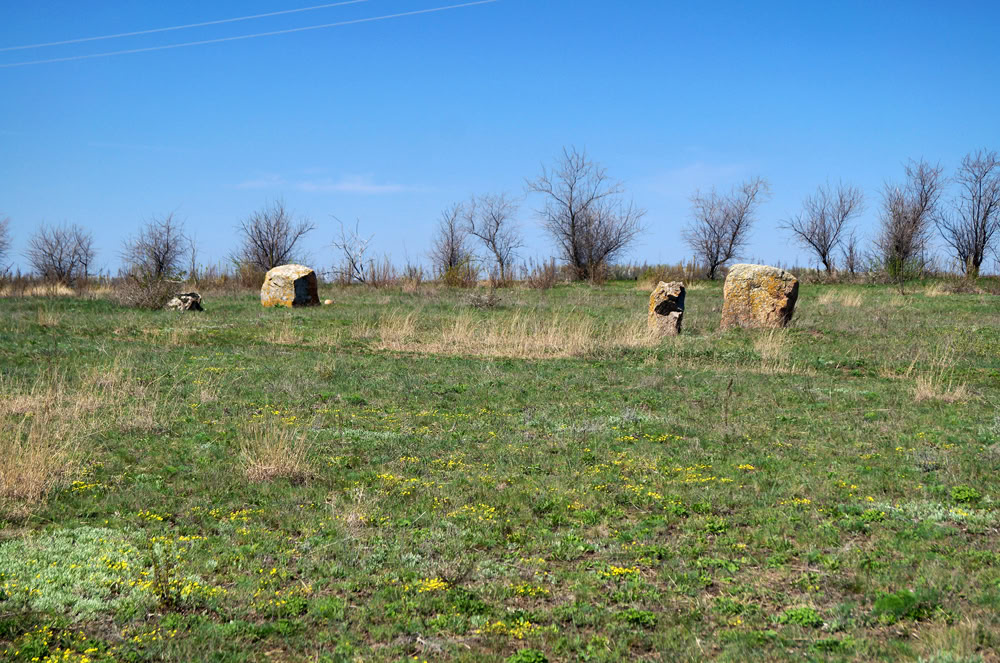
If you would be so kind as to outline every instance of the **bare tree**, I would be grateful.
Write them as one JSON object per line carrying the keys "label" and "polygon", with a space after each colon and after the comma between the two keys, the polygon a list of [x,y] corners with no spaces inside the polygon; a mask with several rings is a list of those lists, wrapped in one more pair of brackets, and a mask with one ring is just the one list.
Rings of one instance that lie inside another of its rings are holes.
{"label": "bare tree", "polygon": [[0,275],[4,274],[8,268],[4,264],[12,243],[10,235],[10,222],[8,217],[0,218]]}
{"label": "bare tree", "polygon": [[624,187],[622,182],[611,179],[604,168],[589,160],[585,152],[572,147],[564,150],[551,171],[544,167],[538,178],[527,182],[527,190],[545,195],[545,205],[539,212],[543,226],[556,242],[562,259],[575,271],[577,278],[591,279],[607,264],[622,255],[642,231],[641,220],[646,211],[623,199]]}
{"label": "bare tree", "polygon": [[795,239],[800,245],[814,253],[823,265],[827,273],[832,273],[834,266],[834,251],[842,242],[850,220],[862,212],[864,204],[864,196],[859,188],[841,183],[832,191],[829,185],[819,187],[815,193],[805,198],[802,212],[784,223],[780,226],[791,231]]}
{"label": "bare tree", "polygon": [[682,233],[684,240],[707,268],[707,277],[714,280],[720,267],[740,255],[747,244],[758,206],[770,193],[769,183],[761,177],[754,177],[725,195],[717,193],[714,187],[707,195],[696,192],[692,199],[692,221]]}
{"label": "bare tree", "polygon": [[465,227],[468,234],[479,239],[492,256],[496,266],[498,279],[502,284],[511,277],[511,268],[518,249],[525,246],[514,218],[519,206],[508,195],[502,194],[487,194],[472,199],[464,209]]}
{"label": "bare tree", "polygon": [[189,238],[189,247],[188,258],[189,262],[188,271],[188,280],[195,283],[198,283],[198,266],[197,259],[198,255],[197,244],[197,240],[196,236],[192,235]]}
{"label": "bare tree", "polygon": [[175,221],[172,214],[163,217],[151,219],[142,226],[136,236],[123,241],[121,256],[126,268],[131,275],[145,279],[159,280],[180,276],[185,258],[194,252],[193,241],[184,233],[183,224]]}
{"label": "bare tree", "polygon": [[956,198],[952,202],[952,209],[938,216],[936,220],[937,226],[945,242],[952,248],[966,275],[976,277],[987,254],[995,249],[1000,232],[1000,156],[994,151],[981,150],[965,156],[955,178],[960,190]]}
{"label": "bare tree", "polygon": [[41,226],[31,238],[25,256],[38,274],[47,280],[59,282],[71,285],[78,279],[87,277],[95,255],[92,235],[78,225],[65,225],[59,226]]}
{"label": "bare tree", "polygon": [[373,262],[368,256],[369,247],[374,235],[370,235],[366,238],[360,235],[358,220],[353,230],[345,229],[343,223],[337,219],[340,229],[339,236],[334,239],[332,243],[333,248],[341,255],[341,266],[333,269],[337,277],[342,283],[348,284],[352,282],[367,283],[372,280]]}
{"label": "bare tree", "polygon": [[442,211],[437,230],[429,255],[435,270],[440,275],[444,275],[451,269],[458,268],[468,263],[472,256],[467,244],[468,236],[468,231],[464,223],[465,211],[461,204],[454,204]]}
{"label": "bare tree", "polygon": [[901,186],[886,183],[883,194],[883,207],[880,220],[880,229],[874,243],[879,259],[890,278],[898,282],[901,290],[908,274],[922,270],[924,255],[930,239],[930,233],[943,187],[942,168],[938,165],[933,166],[924,161],[911,161],[905,166],[906,182]]}
{"label": "bare tree", "polygon": [[261,270],[266,271],[280,265],[289,263],[301,258],[298,251],[304,236],[315,229],[315,225],[306,219],[296,221],[286,208],[284,202],[279,200],[268,204],[263,208],[241,221],[237,228],[243,236],[242,245],[233,257],[237,263],[256,267]]}
{"label": "bare tree", "polygon": [[842,259],[845,270],[853,277],[862,267],[862,254],[856,233],[852,231],[844,240],[842,244]]}

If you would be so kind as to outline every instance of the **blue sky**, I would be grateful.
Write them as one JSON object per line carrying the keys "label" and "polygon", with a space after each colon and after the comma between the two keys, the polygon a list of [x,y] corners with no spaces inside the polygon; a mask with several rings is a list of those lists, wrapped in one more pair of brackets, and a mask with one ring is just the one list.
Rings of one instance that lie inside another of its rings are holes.
{"label": "blue sky", "polygon": [[[423,261],[441,209],[472,194],[507,191],[515,194],[568,144],[583,148],[625,184],[636,203],[647,209],[647,230],[628,257],[636,261],[675,262],[691,255],[679,238],[696,188],[725,187],[758,174],[769,179],[774,195],[762,208],[748,257],[789,265],[809,260],[776,226],[799,208],[802,198],[828,179],[862,186],[868,201],[858,229],[868,234],[876,221],[882,183],[900,178],[905,159],[923,157],[953,170],[968,150],[1000,147],[997,29],[1000,2],[687,2],[559,0],[500,0],[493,4],[254,39],[0,70],[0,215],[10,216],[17,255],[40,223],[76,222],[94,232],[101,267],[116,270],[120,243],[147,218],[174,212],[197,238],[202,262],[222,261],[237,243],[234,225],[275,197],[319,227],[309,240],[313,264],[330,265],[337,217],[375,235],[374,247],[397,262]],[[316,0],[177,1],[166,3],[83,0],[12,0],[0,4],[0,48],[222,19],[319,4]],[[0,51],[0,64],[205,40],[357,19],[449,5],[459,0],[370,0],[352,5],[183,30],[44,48]],[[523,257],[546,257],[553,252],[533,213],[542,201],[528,196],[517,215],[528,241]]]}

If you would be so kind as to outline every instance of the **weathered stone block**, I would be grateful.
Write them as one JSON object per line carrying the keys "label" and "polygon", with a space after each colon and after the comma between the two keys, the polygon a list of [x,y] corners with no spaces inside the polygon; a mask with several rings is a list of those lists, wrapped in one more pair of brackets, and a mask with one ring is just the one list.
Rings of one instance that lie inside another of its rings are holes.
{"label": "weathered stone block", "polygon": [[267,272],[264,283],[261,289],[261,304],[266,307],[281,306],[289,307],[319,305],[317,278],[315,272],[306,266],[295,264],[288,264],[276,267]]}
{"label": "weathered stone block", "polygon": [[786,326],[792,317],[798,293],[798,280],[789,272],[772,266],[743,264],[737,264],[730,269],[725,282],[721,327],[776,328]]}
{"label": "weathered stone block", "polygon": [[664,282],[660,281],[650,296],[648,312],[648,327],[660,336],[677,335],[681,332],[681,325],[684,311],[685,297],[685,289],[682,282]]}
{"label": "weathered stone block", "polygon": [[202,299],[199,293],[196,292],[180,293],[176,295],[163,307],[168,310],[189,311],[203,311],[201,304]]}

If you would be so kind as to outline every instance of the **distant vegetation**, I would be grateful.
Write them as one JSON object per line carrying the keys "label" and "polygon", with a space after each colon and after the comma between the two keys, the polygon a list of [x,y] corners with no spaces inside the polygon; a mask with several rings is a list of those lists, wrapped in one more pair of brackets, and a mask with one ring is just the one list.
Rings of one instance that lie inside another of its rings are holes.
{"label": "distant vegetation", "polygon": [[[237,281],[249,287],[261,283],[268,268],[302,259],[309,252],[323,267],[317,270],[330,282],[382,287],[404,281],[435,279],[447,285],[469,287],[485,279],[495,288],[526,280],[537,283],[539,267],[550,272],[548,259],[539,265],[524,263],[520,195],[503,192],[477,195],[446,207],[427,243],[428,271],[419,261],[401,266],[375,251],[375,235],[366,232],[361,221],[346,225],[338,220],[339,233],[315,243],[316,222],[296,216],[282,201],[271,201],[235,224],[239,242],[224,265],[199,267],[197,246],[171,214],[142,223],[136,235],[125,239],[120,254],[122,267],[117,277],[102,276],[103,283],[132,279],[131,290],[158,294],[156,282],[184,280],[196,285],[209,274],[227,284]],[[991,259],[1000,263],[1000,154],[982,149],[966,156],[953,176],[948,177],[941,166],[923,160],[907,162],[902,181],[886,183],[878,201],[878,224],[872,237],[863,241],[851,224],[866,207],[866,193],[849,183],[824,184],[804,199],[801,212],[774,225],[807,251],[829,280],[862,278],[893,283],[903,292],[907,280],[952,272],[976,279]],[[625,186],[583,151],[567,147],[555,162],[525,184],[525,194],[538,205],[534,214],[553,242],[551,252],[563,278],[597,283],[620,277],[624,259],[637,240],[666,230],[646,222],[646,211],[627,198]],[[714,280],[734,261],[754,258],[746,252],[752,232],[759,227],[758,208],[771,194],[768,180],[754,176],[729,191],[692,191],[690,219],[680,232],[697,268],[686,280],[702,277]],[[91,232],[77,225],[40,226],[21,253],[32,268],[27,274],[11,273],[11,219],[0,218],[0,279],[22,283],[25,276],[75,288],[86,287],[97,259]],[[138,296],[133,292],[119,300],[150,306],[161,298],[157,295]],[[931,251],[935,232],[948,251],[942,256]],[[804,267],[783,265],[801,273]]]}

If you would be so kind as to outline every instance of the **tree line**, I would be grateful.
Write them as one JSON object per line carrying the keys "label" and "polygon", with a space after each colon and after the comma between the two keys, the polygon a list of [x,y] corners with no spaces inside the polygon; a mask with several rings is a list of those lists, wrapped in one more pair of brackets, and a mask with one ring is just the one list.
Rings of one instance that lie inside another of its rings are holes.
{"label": "tree line", "polygon": [[[899,283],[924,269],[935,229],[966,276],[977,277],[987,256],[997,256],[1000,235],[1000,154],[980,149],[965,156],[954,175],[947,177],[941,166],[920,159],[907,162],[901,182],[886,182],[881,192],[877,230],[867,250],[862,249],[852,222],[866,209],[863,190],[848,183],[822,184],[802,201],[801,211],[778,224],[830,274],[840,265],[848,272],[877,269]],[[525,181],[525,191],[541,202],[536,211],[540,223],[551,239],[559,259],[577,280],[598,280],[602,271],[622,257],[647,228],[643,223],[646,211],[626,197],[626,187],[580,149],[566,147],[551,166],[543,166],[539,176]],[[521,199],[506,192],[478,194],[443,209],[427,254],[438,278],[461,277],[485,263],[494,282],[508,282],[525,241],[517,220]],[[715,279],[723,267],[745,254],[760,205],[771,196],[768,180],[754,176],[727,191],[697,191],[691,198],[690,220],[680,235],[710,279]],[[264,271],[300,258],[306,237],[317,229],[313,222],[295,218],[280,200],[269,204],[239,222],[236,229],[241,242],[230,258],[236,266]],[[193,272],[196,264],[196,244],[172,214],[146,221],[135,235],[124,240],[120,252],[125,274],[134,279],[162,281]],[[39,277],[68,284],[87,277],[96,257],[92,234],[75,224],[38,227],[23,254]],[[340,223],[339,235],[331,242],[340,262],[333,271],[342,282],[372,283],[387,263],[371,256],[372,236],[364,237],[357,222],[353,228]],[[0,267],[11,252],[10,220],[0,218]],[[955,183],[955,194],[945,201],[945,188]]]}

